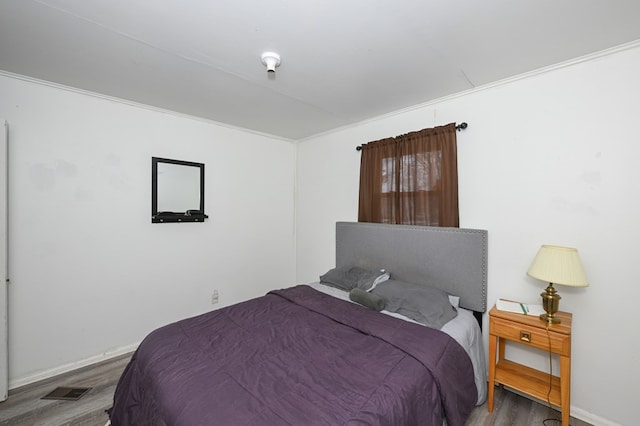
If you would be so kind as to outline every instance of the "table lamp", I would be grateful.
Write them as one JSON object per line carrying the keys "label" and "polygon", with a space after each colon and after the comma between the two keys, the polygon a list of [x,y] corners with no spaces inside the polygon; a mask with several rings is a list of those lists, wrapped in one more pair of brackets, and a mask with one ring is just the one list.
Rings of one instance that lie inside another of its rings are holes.
{"label": "table lamp", "polygon": [[554,315],[558,312],[560,296],[552,285],[556,284],[579,287],[586,287],[588,284],[579,256],[577,249],[573,248],[548,245],[542,245],[528,270],[527,275],[539,280],[549,282],[545,292],[541,293],[542,299],[542,304],[546,314],[540,315],[540,319],[550,324],[555,324],[560,323],[560,319]]}

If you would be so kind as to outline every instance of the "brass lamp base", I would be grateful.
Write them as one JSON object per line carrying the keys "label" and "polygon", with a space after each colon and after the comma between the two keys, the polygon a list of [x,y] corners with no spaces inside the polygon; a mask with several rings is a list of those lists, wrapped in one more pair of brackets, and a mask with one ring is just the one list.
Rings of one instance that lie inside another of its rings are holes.
{"label": "brass lamp base", "polygon": [[545,292],[541,293],[543,307],[547,314],[540,315],[540,319],[544,321],[548,324],[557,324],[561,322],[560,318],[556,317],[555,314],[559,308],[559,301],[561,298],[553,286],[553,283],[549,283],[548,287],[545,290]]}
{"label": "brass lamp base", "polygon": [[538,317],[540,317],[540,319],[548,323],[549,324],[557,324],[561,323],[561,322],[560,318],[546,314],[542,314]]}

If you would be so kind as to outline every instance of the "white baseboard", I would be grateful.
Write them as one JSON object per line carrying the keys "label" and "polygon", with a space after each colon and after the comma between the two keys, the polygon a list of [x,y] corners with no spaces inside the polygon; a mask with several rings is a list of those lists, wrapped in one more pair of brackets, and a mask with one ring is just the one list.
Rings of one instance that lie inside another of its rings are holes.
{"label": "white baseboard", "polygon": [[75,362],[70,363],[43,371],[27,376],[15,379],[9,380],[9,389],[14,389],[29,384],[53,377],[57,375],[65,373],[84,367],[107,360],[135,351],[139,345],[139,343],[134,344],[119,348]]}
{"label": "white baseboard", "polygon": [[621,425],[612,421],[595,415],[582,409],[571,406],[571,415],[576,418],[591,424],[601,426],[621,426]]}

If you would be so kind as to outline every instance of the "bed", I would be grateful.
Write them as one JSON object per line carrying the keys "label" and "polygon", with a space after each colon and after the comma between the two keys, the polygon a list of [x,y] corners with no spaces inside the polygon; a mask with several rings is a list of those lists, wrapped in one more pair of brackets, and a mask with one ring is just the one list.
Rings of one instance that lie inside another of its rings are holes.
{"label": "bed", "polygon": [[463,425],[474,407],[486,399],[486,365],[479,324],[475,318],[486,311],[487,253],[487,231],[481,230],[340,222],[336,226],[336,269],[352,266],[368,270],[385,270],[393,279],[378,285],[371,293],[387,288],[390,281],[428,286],[447,293],[457,315],[438,329],[427,327],[396,312],[372,310],[350,300],[349,293],[321,282],[274,290],[263,296],[162,327],[149,334],[139,346],[119,381],[112,406],[108,411],[112,425],[357,425]]}

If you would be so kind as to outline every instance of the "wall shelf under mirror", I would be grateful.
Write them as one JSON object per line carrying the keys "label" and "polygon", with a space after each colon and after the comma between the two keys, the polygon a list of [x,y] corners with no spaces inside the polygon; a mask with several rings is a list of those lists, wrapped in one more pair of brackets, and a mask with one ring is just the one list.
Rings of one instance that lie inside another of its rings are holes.
{"label": "wall shelf under mirror", "polygon": [[209,216],[205,214],[204,193],[204,164],[200,163],[162,158],[152,156],[152,223],[204,222]]}

